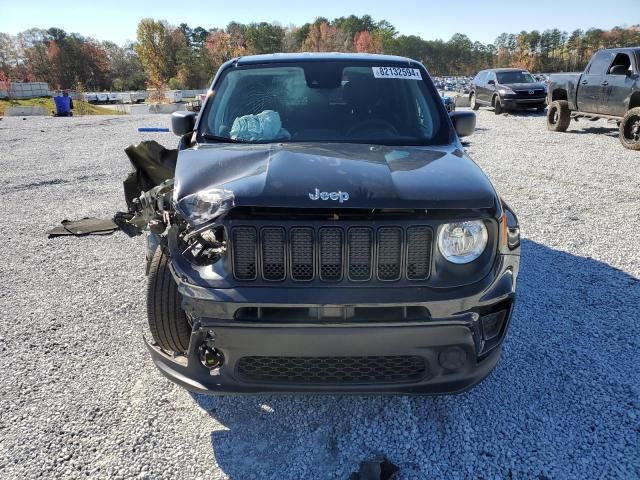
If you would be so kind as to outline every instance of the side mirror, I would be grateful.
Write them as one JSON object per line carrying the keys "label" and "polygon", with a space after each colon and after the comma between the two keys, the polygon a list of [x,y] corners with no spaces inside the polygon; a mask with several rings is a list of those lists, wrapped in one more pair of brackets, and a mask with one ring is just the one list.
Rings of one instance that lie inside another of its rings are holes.
{"label": "side mirror", "polygon": [[194,130],[195,121],[197,114],[196,112],[182,111],[177,111],[172,114],[171,120],[172,130],[175,135],[182,136]]}
{"label": "side mirror", "polygon": [[471,135],[474,133],[476,126],[476,117],[475,113],[467,111],[454,111],[449,114],[451,120],[458,137],[463,137]]}
{"label": "side mirror", "polygon": [[489,80],[487,83],[490,85],[494,85],[497,83],[493,80]]}

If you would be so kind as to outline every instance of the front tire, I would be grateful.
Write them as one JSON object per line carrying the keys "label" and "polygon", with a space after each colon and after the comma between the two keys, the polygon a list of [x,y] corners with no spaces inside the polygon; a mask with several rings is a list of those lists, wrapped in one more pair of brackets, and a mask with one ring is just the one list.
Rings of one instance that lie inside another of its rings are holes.
{"label": "front tire", "polygon": [[501,100],[499,96],[496,96],[494,99],[494,111],[496,115],[502,114],[504,110],[502,105]]}
{"label": "front tire", "polygon": [[471,93],[470,98],[470,106],[472,110],[476,111],[478,110],[480,106],[477,102],[475,93]]}
{"label": "front tire", "polygon": [[571,121],[571,115],[567,100],[556,100],[549,105],[547,112],[547,129],[551,131],[562,132],[566,131]]}
{"label": "front tire", "polygon": [[188,350],[191,330],[186,314],[181,307],[182,298],[169,268],[170,257],[165,249],[158,247],[155,252],[150,265],[147,292],[147,313],[149,326],[153,339],[158,346],[164,350],[182,354]]}
{"label": "front tire", "polygon": [[631,150],[640,150],[640,107],[636,107],[629,110],[625,115],[619,125],[619,139],[623,146]]}

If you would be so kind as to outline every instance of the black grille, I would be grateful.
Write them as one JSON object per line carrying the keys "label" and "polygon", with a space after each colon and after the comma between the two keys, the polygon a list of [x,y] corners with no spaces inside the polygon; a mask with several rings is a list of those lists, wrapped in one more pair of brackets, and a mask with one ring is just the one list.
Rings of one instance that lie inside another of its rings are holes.
{"label": "black grille", "polygon": [[319,249],[320,253],[320,279],[326,281],[339,281],[342,276],[342,258],[343,234],[341,228],[333,227],[320,229]]}
{"label": "black grille", "polygon": [[386,227],[378,230],[378,279],[386,281],[398,280],[400,278],[401,264],[402,238],[402,233],[401,229],[394,227]]}
{"label": "black grille", "polygon": [[[515,91],[517,95],[522,96],[528,97],[529,96],[544,96],[546,90],[542,89],[523,89],[521,90],[517,90]],[[534,93],[529,93],[532,92]]]}
{"label": "black grille", "polygon": [[346,280],[354,282],[375,280],[379,281],[422,280],[429,279],[433,238],[432,227],[424,225],[414,225],[403,228],[396,226],[375,227],[347,225],[343,226],[324,226],[319,228],[296,226],[265,226],[259,229],[252,226],[237,226],[232,228],[231,233],[234,273],[236,280],[255,280],[258,276],[267,281],[281,281],[288,278],[295,281],[341,282]]}
{"label": "black grille", "polygon": [[285,276],[285,232],[283,228],[277,227],[268,227],[261,230],[262,237],[261,241],[262,249],[262,274],[264,279],[273,281],[284,280]]}
{"label": "black grille", "polygon": [[421,226],[407,228],[407,278],[411,280],[418,280],[425,279],[429,276],[431,259],[432,231],[430,228]]}
{"label": "black grille", "polygon": [[238,227],[233,230],[232,236],[233,240],[234,264],[234,273],[235,277],[241,280],[252,280],[256,278],[257,254],[256,229],[253,227]]}
{"label": "black grille", "polygon": [[240,357],[237,367],[239,376],[246,382],[259,383],[303,384],[368,384],[391,383],[406,383],[419,381],[427,375],[428,371],[424,358],[419,356],[378,356],[356,357],[285,357],[263,356]]}
{"label": "black grille", "polygon": [[372,255],[372,245],[373,233],[370,228],[362,227],[355,227],[348,230],[348,271],[349,279],[355,281],[365,281],[371,279]]}
{"label": "black grille", "polygon": [[293,279],[299,281],[307,281],[312,279],[314,275],[314,247],[314,233],[312,228],[291,228],[291,274]]}

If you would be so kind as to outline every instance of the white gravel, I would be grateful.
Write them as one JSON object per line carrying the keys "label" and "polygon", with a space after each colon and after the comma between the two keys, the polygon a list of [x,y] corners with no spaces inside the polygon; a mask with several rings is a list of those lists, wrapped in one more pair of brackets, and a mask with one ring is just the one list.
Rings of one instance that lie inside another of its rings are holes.
{"label": "white gravel", "polygon": [[453,478],[528,479],[640,478],[639,275],[640,153],[626,150],[618,143],[615,129],[602,122],[575,124],[565,135],[547,132],[541,115],[496,115],[484,108],[478,114],[478,132],[468,141],[468,149],[520,217],[524,238],[518,305],[498,368],[490,378],[469,393],[453,397],[358,397],[302,396],[205,397],[190,394],[165,380],[153,367],[140,337],[145,326],[143,241],[119,233],[108,237],[46,239],[44,231],[65,218],[108,215],[124,206],[121,182],[129,168],[123,148],[144,138],[154,138],[171,147],[177,140],[169,134],[140,135],[138,126],[169,126],[169,117],[4,118],[0,123],[1,206],[0,277],[6,283],[0,294],[0,479],[62,478],[254,479],[345,479],[361,460],[382,452],[401,468],[403,479]]}

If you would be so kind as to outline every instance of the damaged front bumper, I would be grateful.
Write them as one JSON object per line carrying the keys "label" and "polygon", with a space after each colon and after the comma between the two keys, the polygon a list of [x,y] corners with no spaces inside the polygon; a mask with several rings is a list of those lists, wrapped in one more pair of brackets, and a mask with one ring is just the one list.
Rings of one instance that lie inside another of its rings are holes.
{"label": "damaged front bumper", "polygon": [[[248,287],[225,289],[212,289],[186,283],[182,274],[174,270],[174,276],[183,297],[183,307],[194,321],[187,355],[170,355],[147,342],[154,362],[161,372],[172,381],[192,391],[218,394],[241,393],[355,393],[447,394],[462,392],[476,385],[491,373],[500,356],[502,345],[513,310],[519,261],[518,255],[499,255],[493,271],[480,282],[455,289],[411,288],[277,288]],[[213,365],[203,359],[203,350],[214,353],[221,363]]]}

